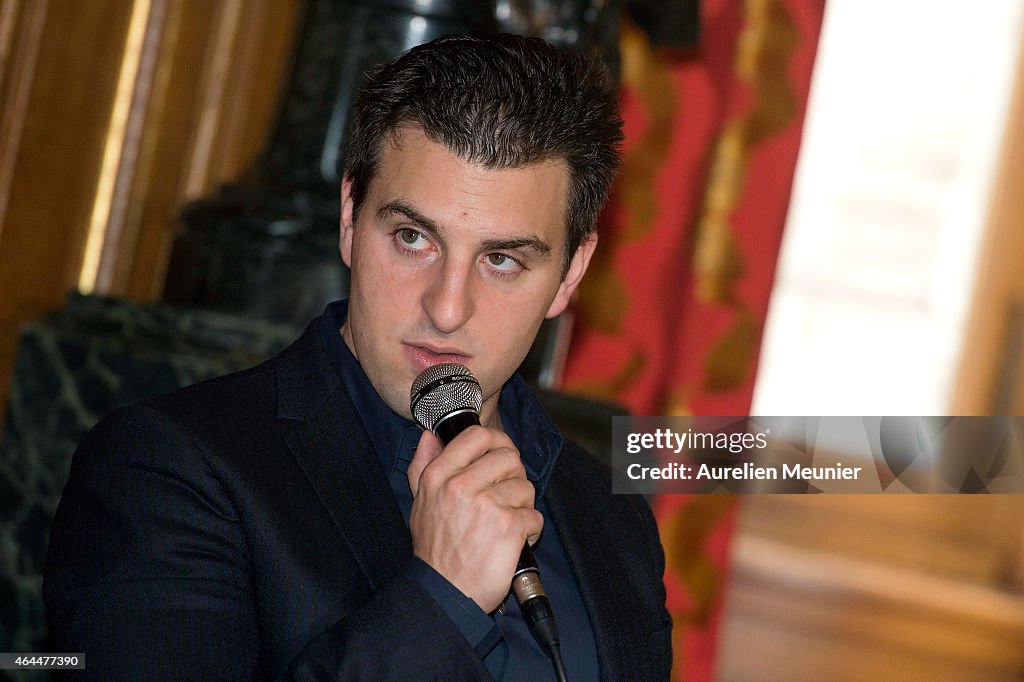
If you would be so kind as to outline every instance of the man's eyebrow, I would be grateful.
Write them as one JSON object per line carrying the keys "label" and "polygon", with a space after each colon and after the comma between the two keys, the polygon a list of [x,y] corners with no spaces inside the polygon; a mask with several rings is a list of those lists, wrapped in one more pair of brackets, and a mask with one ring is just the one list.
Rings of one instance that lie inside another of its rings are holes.
{"label": "man's eyebrow", "polygon": [[[401,215],[425,231],[437,236],[443,235],[443,230],[439,224],[421,213],[407,202],[401,199],[396,199],[383,204],[376,212],[381,219],[396,214]],[[535,235],[528,236],[505,239],[485,240],[482,244],[483,249],[489,251],[528,249],[544,257],[551,252],[551,245]]]}
{"label": "man's eyebrow", "polygon": [[537,236],[532,235],[527,237],[505,239],[485,240],[482,245],[484,250],[504,250],[529,249],[542,256],[546,256],[551,250],[551,246]]}
{"label": "man's eyebrow", "polygon": [[398,214],[402,215],[422,229],[435,235],[439,235],[442,231],[436,222],[421,213],[410,205],[405,200],[397,199],[389,202],[381,206],[377,212],[379,218],[385,218],[394,214]]}

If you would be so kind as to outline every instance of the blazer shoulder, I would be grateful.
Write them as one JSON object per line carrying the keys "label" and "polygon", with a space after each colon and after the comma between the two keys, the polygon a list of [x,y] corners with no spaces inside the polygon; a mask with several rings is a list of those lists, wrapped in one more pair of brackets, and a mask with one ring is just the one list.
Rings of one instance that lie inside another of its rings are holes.
{"label": "blazer shoulder", "polygon": [[139,403],[118,408],[97,422],[79,444],[72,462],[72,475],[80,466],[121,465],[152,467],[164,470],[172,467],[191,476],[206,468],[204,462],[212,452],[247,449],[255,443],[266,442],[269,434],[274,428],[276,406],[275,362],[271,360],[253,368],[193,384]]}
{"label": "blazer shoulder", "polygon": [[142,402],[139,406],[186,427],[200,437],[211,441],[248,442],[265,436],[267,429],[274,428],[282,411],[299,414],[306,411],[303,401],[313,402],[328,394],[333,380],[329,365],[323,355],[312,323],[302,336],[276,356],[254,367],[199,382]]}
{"label": "blazer shoulder", "polygon": [[220,426],[239,420],[267,419],[273,418],[276,411],[276,361],[272,359],[253,368],[199,382],[142,402],[140,406],[179,421],[196,425],[199,429],[205,424]]}

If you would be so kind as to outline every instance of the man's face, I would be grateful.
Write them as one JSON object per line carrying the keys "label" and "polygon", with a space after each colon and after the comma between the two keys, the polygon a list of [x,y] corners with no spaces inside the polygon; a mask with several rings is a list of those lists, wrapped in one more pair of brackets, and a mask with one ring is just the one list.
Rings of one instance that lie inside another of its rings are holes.
{"label": "man's face", "polygon": [[406,126],[384,144],[376,176],[370,184],[358,216],[354,215],[348,179],[342,186],[341,258],[352,270],[348,318],[341,333],[379,394],[392,409],[409,418],[409,388],[421,370],[444,361],[467,365],[483,387],[482,423],[497,427],[496,408],[499,391],[524,358],[543,320],[562,312],[585,271],[597,239],[592,237],[576,251],[565,279],[561,275],[566,227],[564,215],[569,179],[563,162],[552,161],[514,169],[489,170],[463,160],[444,147],[429,140],[418,127]]}

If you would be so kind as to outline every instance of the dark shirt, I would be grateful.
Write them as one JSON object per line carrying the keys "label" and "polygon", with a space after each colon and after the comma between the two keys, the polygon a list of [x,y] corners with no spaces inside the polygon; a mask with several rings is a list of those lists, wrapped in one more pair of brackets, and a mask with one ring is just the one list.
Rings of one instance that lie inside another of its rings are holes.
{"label": "dark shirt", "polygon": [[[518,373],[507,382],[499,398],[499,412],[503,427],[519,451],[528,477],[536,489],[536,506],[545,518],[545,530],[532,549],[555,614],[561,640],[561,650],[569,680],[590,680],[599,678],[597,652],[592,629],[562,544],[551,522],[543,494],[565,441]],[[513,596],[507,598],[501,610],[490,616],[425,562],[413,556],[401,569],[424,588],[452,620],[497,680],[534,682],[553,678],[551,662],[532,637]],[[320,321],[320,337],[349,394],[376,451],[407,525],[413,499],[406,474],[422,429],[389,408],[379,396],[338,331],[347,317],[347,301],[330,303]]]}

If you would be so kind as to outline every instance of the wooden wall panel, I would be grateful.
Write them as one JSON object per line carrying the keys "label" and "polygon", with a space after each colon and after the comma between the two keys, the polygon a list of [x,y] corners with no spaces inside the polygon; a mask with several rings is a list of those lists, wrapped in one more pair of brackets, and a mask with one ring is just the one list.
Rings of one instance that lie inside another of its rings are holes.
{"label": "wooden wall panel", "polygon": [[285,75],[291,66],[290,52],[300,17],[299,7],[294,3],[261,0],[247,6],[244,21],[247,27],[239,42],[233,86],[229,94],[224,112],[224,153],[220,155],[214,176],[219,182],[237,178],[248,168],[263,147],[267,131],[276,120]]}
{"label": "wooden wall panel", "polygon": [[[6,198],[0,218],[0,404],[5,400],[18,327],[26,320],[36,318],[59,306],[71,287],[75,285],[94,192],[131,6],[128,0],[95,3],[72,0],[18,2],[16,24],[8,51],[10,72],[4,74],[3,129],[8,134],[0,142],[0,154],[9,168],[0,191]],[[10,127],[11,120],[21,120],[23,125]]]}
{"label": "wooden wall panel", "polygon": [[992,192],[987,234],[982,244],[978,274],[951,410],[951,414],[1024,414],[1024,349],[1022,345],[1024,305],[1024,238],[1024,166],[1024,49],[1018,60],[1015,91],[1010,104],[1001,156]]}
{"label": "wooden wall panel", "polygon": [[[1000,159],[992,189],[987,233],[982,245],[978,275],[955,387],[951,414],[999,414],[1024,415],[1024,275],[1024,124],[1024,41],[1019,46],[1014,90],[1009,106]],[[1024,512],[1015,514],[993,516],[990,522],[996,526],[1004,544],[1013,548],[1014,557],[1011,568],[1017,588],[1024,593]]]}
{"label": "wooden wall panel", "polygon": [[146,130],[146,143],[151,150],[136,176],[130,215],[126,221],[126,236],[112,266],[115,273],[109,293],[152,301],[160,296],[176,218],[183,202],[214,191],[219,185],[238,180],[256,159],[271,128],[290,62],[289,57],[301,13],[301,4],[285,0],[249,0],[245,2],[200,3],[176,0],[171,9],[161,60],[165,73],[159,74]]}
{"label": "wooden wall panel", "polygon": [[[19,325],[57,308],[77,282],[132,10],[133,0],[4,0],[0,8],[0,288],[0,416],[4,408]],[[293,0],[225,0],[211,3],[188,0],[152,0],[149,29],[156,60],[154,68],[139,73],[136,101],[144,114],[142,131],[124,156],[135,161],[123,167],[118,182],[128,198],[111,209],[120,228],[101,258],[97,292],[151,301],[159,296],[177,215],[183,202],[238,178],[258,154],[272,123],[303,3]]]}
{"label": "wooden wall panel", "polygon": [[133,295],[140,300],[152,300],[158,292],[164,270],[161,255],[169,246],[171,238],[171,223],[183,196],[183,175],[187,169],[189,144],[200,107],[199,87],[204,73],[208,45],[211,40],[219,3],[182,2],[176,0],[168,5],[160,49],[159,66],[155,73],[136,174],[134,178],[121,241],[111,261],[105,262],[111,281],[107,293]]}

